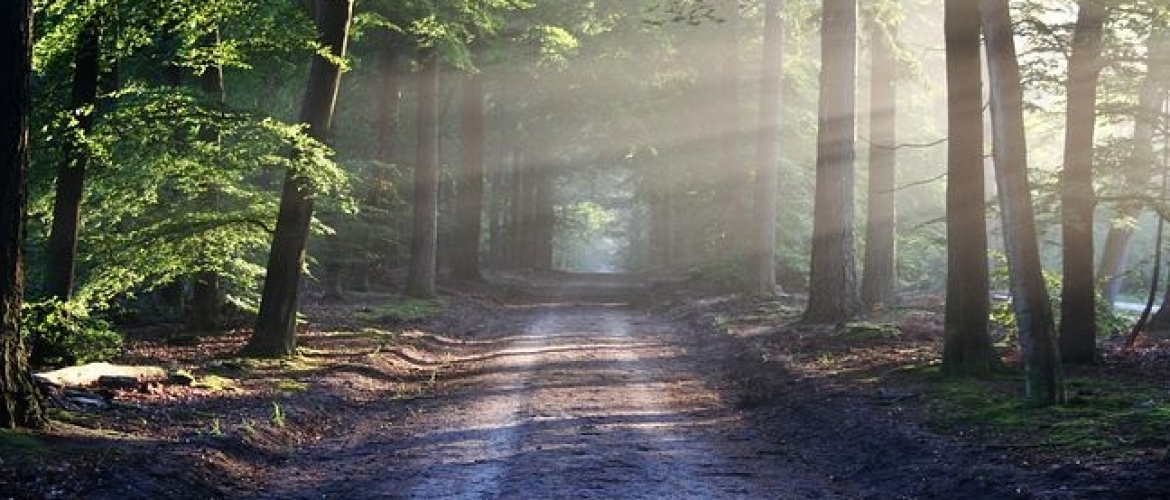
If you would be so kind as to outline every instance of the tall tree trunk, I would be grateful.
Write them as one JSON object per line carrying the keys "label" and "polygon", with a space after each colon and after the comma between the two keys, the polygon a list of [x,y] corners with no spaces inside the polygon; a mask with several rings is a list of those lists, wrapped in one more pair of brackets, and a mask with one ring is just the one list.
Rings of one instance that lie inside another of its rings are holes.
{"label": "tall tree trunk", "polygon": [[[245,356],[278,357],[293,355],[296,347],[295,329],[301,278],[313,209],[314,185],[302,175],[290,169],[286,174],[272,247],[270,251],[261,302],[253,334],[242,352]],[[342,69],[334,62],[319,55],[313,58],[299,120],[308,125],[308,134],[321,142],[328,142]],[[315,0],[316,22],[322,44],[336,57],[345,57],[348,31],[352,14],[353,0]]]}
{"label": "tall tree trunk", "polygon": [[763,55],[761,81],[761,95],[754,190],[753,209],[754,244],[752,254],[751,289],[753,293],[768,296],[776,294],[775,251],[778,179],[778,144],[780,133],[784,28],[783,21],[779,16],[783,0],[766,0],[764,15]]}
{"label": "tall tree trunk", "polygon": [[[1157,161],[1153,148],[1154,131],[1160,119],[1165,98],[1164,87],[1170,65],[1170,34],[1164,24],[1154,27],[1147,43],[1147,70],[1142,83],[1135,112],[1129,161],[1123,174],[1123,181],[1127,189],[1140,190],[1149,184]],[[1142,214],[1143,207],[1140,202],[1125,202],[1119,206],[1105,240],[1097,272],[1100,291],[1105,300],[1112,304],[1120,290],[1127,263],[1128,248],[1133,232],[1132,221]]]}
{"label": "tall tree trunk", "polygon": [[1047,405],[1064,402],[1063,378],[1051,305],[1042,274],[1029,181],[1027,175],[1027,153],[1024,123],[1022,86],[1013,36],[1008,0],[979,0],[981,19],[985,35],[991,92],[991,107],[994,159],[1010,284],[1025,368],[1026,396],[1033,404]]}
{"label": "tall tree trunk", "polygon": [[946,376],[988,376],[1000,363],[989,336],[989,275],[987,259],[986,198],[984,182],[981,40],[978,8],[976,3],[965,0],[946,0],[945,16],[948,111],[947,228],[947,248],[948,262],[944,341],[942,371]]}
{"label": "tall tree trunk", "polygon": [[1093,212],[1095,208],[1095,196],[1093,186],[1093,159],[1097,93],[1104,24],[1109,10],[1096,0],[1081,0],[1073,39],[1067,86],[1067,119],[1064,153],[1064,166],[1061,176],[1061,198],[1063,266],[1059,341],[1062,360],[1069,363],[1093,363],[1096,358],[1096,319],[1094,269]]}
{"label": "tall tree trunk", "polygon": [[417,145],[413,195],[413,217],[409,272],[405,293],[411,297],[428,298],[436,295],[436,284],[439,178],[438,151],[439,147],[438,140],[439,114],[438,103],[439,81],[438,55],[431,49],[422,49],[420,53],[420,69],[417,78],[418,85],[417,98]]}
{"label": "tall tree trunk", "polygon": [[723,231],[720,249],[723,258],[741,265],[742,283],[747,287],[751,282],[748,261],[753,238],[750,231],[753,212],[751,197],[755,186],[751,182],[754,168],[746,159],[743,152],[743,114],[740,89],[741,71],[739,37],[742,22],[740,12],[740,0],[720,0],[717,4],[717,15],[722,22],[716,27],[722,67],[715,77],[713,104],[719,132],[719,168],[722,173],[721,186],[723,192],[721,197],[726,204],[722,206]]}
{"label": "tall tree trunk", "polygon": [[529,261],[533,269],[542,271],[553,270],[553,251],[556,219],[555,214],[554,178],[555,169],[549,162],[553,161],[551,155],[541,154],[545,161],[538,165],[532,177],[533,183],[532,189],[533,211],[532,260]]}
{"label": "tall tree trunk", "polygon": [[[194,331],[213,331],[220,327],[220,312],[223,302],[220,286],[220,274],[213,270],[206,270],[196,274],[192,283],[192,292],[191,311],[187,323],[188,329]],[[222,66],[216,65],[206,68],[199,79],[201,90],[215,101],[222,103],[225,99],[224,77]],[[219,132],[212,127],[206,127],[199,139],[217,144],[221,141]],[[220,36],[217,28],[208,38],[211,45],[218,45]],[[214,192],[208,196],[210,203],[216,204],[218,195]]]}
{"label": "tall tree trunk", "polygon": [[21,330],[21,312],[24,284],[23,264],[24,220],[26,197],[29,144],[30,90],[33,10],[32,0],[8,0],[0,5],[0,96],[0,144],[0,253],[3,257],[0,261],[0,428],[39,427],[46,422],[40,399],[29,374],[28,355]]}
{"label": "tall tree trunk", "polygon": [[[403,77],[403,64],[399,53],[392,47],[384,56],[384,64],[381,99],[379,101],[379,115],[378,130],[379,142],[376,159],[386,166],[399,163],[399,137],[401,130],[400,108],[402,99]],[[392,238],[388,242],[386,251],[387,261],[382,264],[391,269],[400,267],[405,251],[403,241],[407,232],[398,230],[402,225],[404,217],[391,211],[390,203],[385,203],[387,230],[394,229]],[[391,186],[388,169],[379,168],[380,187]]]}
{"label": "tall tree trunk", "polygon": [[[51,227],[48,244],[46,282],[47,290],[50,296],[63,300],[69,300],[72,296],[75,278],[77,242],[80,228],[80,208],[84,192],[84,179],[91,156],[85,145],[76,141],[70,132],[64,139],[63,152],[64,163],[58,169]],[[100,50],[102,29],[100,17],[96,13],[85,24],[78,36],[74,64],[74,71],[69,112],[77,118],[76,131],[83,135],[88,134],[92,128],[100,74]]]}
{"label": "tall tree trunk", "polygon": [[457,220],[458,226],[453,243],[452,275],[457,278],[475,280],[481,279],[479,259],[480,239],[482,228],[484,197],[484,130],[483,126],[484,98],[482,74],[470,73],[463,78],[461,117],[462,161],[458,177]]}
{"label": "tall tree trunk", "polygon": [[895,298],[896,286],[896,206],[895,201],[896,179],[896,119],[897,115],[896,88],[897,62],[892,46],[896,30],[895,26],[883,26],[878,19],[870,19],[869,24],[871,59],[870,128],[868,198],[865,253],[862,286],[862,299],[868,309],[873,310],[889,305]]}
{"label": "tall tree trunk", "polygon": [[857,0],[825,0],[823,10],[821,52],[822,61],[817,142],[817,158],[809,302],[802,320],[809,323],[834,323],[856,316],[862,309],[857,285],[854,226],[854,195],[855,153],[854,148],[857,11]]}

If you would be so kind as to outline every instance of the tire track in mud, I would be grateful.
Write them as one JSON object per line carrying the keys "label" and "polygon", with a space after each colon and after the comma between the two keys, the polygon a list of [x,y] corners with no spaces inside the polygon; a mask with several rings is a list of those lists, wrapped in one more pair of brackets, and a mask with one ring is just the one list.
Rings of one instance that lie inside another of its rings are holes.
{"label": "tire track in mud", "polygon": [[749,427],[704,380],[701,367],[687,357],[679,334],[663,321],[622,308],[601,306],[542,306],[517,314],[522,334],[496,341],[500,346],[478,357],[480,365],[456,392],[428,401],[391,432],[368,434],[333,450],[333,458],[322,457],[335,471],[329,484],[299,485],[297,494],[282,497],[321,498],[491,499],[539,498],[626,499],[843,498],[827,480],[803,469],[797,459]]}

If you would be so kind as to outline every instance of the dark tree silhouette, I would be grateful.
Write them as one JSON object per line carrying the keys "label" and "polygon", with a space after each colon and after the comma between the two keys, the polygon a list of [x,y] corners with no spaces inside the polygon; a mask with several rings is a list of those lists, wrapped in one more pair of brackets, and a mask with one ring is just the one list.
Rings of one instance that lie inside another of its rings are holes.
{"label": "dark tree silhouette", "polygon": [[[296,344],[295,330],[301,278],[313,209],[314,186],[302,173],[289,170],[286,175],[272,247],[270,251],[260,307],[252,337],[242,352],[248,356],[271,357],[289,356],[295,352]],[[302,104],[300,120],[309,126],[308,135],[327,143],[342,71],[335,62],[317,55],[312,62],[305,95]],[[316,21],[322,43],[336,57],[344,57],[352,9],[352,0],[317,0],[315,5]]]}
{"label": "dark tree silhouette", "polygon": [[0,4],[0,113],[0,368],[0,428],[39,427],[44,423],[44,415],[38,394],[28,373],[27,353],[21,333],[21,308],[24,284],[23,265],[24,215],[26,196],[29,142],[30,90],[33,9],[32,0],[8,0]]}
{"label": "dark tree silhouette", "polygon": [[988,247],[984,183],[981,39],[978,9],[976,3],[965,0],[947,0],[945,6],[946,55],[948,98],[947,243],[948,264],[944,340],[942,371],[949,376],[987,376],[999,363],[989,335],[989,275],[987,257]]}

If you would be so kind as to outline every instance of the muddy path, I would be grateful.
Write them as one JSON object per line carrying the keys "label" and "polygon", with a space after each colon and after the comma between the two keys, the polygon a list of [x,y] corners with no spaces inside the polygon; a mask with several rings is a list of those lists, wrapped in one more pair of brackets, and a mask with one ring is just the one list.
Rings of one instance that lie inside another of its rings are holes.
{"label": "muddy path", "polygon": [[488,338],[465,341],[452,350],[453,373],[438,396],[415,401],[396,422],[369,420],[344,438],[299,453],[257,489],[266,498],[486,498],[788,498],[849,498],[839,485],[803,467],[797,459],[749,426],[712,385],[711,369],[698,365],[687,353],[678,327],[651,315],[615,305],[540,305],[513,308],[508,313],[513,330],[496,332]]}

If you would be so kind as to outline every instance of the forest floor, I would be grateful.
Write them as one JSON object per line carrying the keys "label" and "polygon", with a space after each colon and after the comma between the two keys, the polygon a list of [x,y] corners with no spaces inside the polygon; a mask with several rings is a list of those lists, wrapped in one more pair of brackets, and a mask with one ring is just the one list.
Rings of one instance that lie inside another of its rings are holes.
{"label": "forest floor", "polygon": [[[121,363],[154,365],[189,371],[195,383],[150,385],[143,390],[113,391],[107,405],[89,407],[59,398],[52,411],[55,423],[43,433],[0,433],[0,498],[703,498],[942,498],[1149,499],[1170,497],[1170,342],[1153,338],[1128,351],[1106,342],[1103,364],[1068,370],[1071,404],[1055,410],[1022,406],[1020,376],[1005,375],[990,381],[943,382],[937,373],[942,319],[931,302],[889,310],[863,323],[824,327],[797,324],[799,297],[764,300],[696,293],[687,283],[655,288],[627,279],[560,276],[549,279],[513,277],[491,285],[447,284],[438,315],[431,304],[372,294],[308,306],[299,357],[277,361],[240,360],[234,354],[247,338],[245,330],[193,338],[163,324],[131,331]],[[1016,353],[1003,348],[1010,365]]]}

